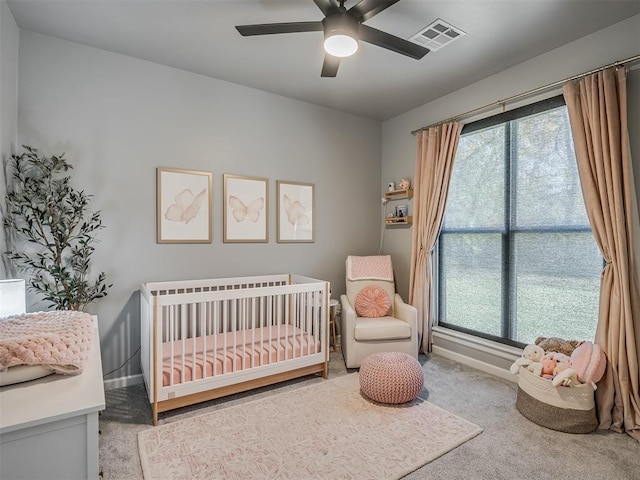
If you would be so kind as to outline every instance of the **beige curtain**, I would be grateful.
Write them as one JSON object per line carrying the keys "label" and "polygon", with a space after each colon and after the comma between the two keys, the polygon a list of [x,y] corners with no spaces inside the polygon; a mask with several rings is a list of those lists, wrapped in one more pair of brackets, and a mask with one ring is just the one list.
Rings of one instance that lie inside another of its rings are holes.
{"label": "beige curtain", "polygon": [[420,338],[420,350],[424,352],[430,351],[431,339],[431,330],[433,322],[431,312],[432,308],[431,287],[432,279],[431,252],[441,230],[453,164],[463,124],[455,122],[444,124],[421,131],[417,136],[417,154],[414,181],[414,210],[409,295],[409,303],[418,309],[418,326]]}
{"label": "beige curtain", "polygon": [[605,70],[584,78],[578,82],[566,84],[563,91],[569,113],[582,189],[587,212],[595,238],[606,262],[601,278],[599,318],[594,341],[602,347],[608,358],[606,373],[596,392],[596,399],[600,428],[626,432],[640,441],[639,347],[640,343],[640,291],[638,283],[637,247],[639,226],[637,204],[629,143],[627,114],[626,69]]}

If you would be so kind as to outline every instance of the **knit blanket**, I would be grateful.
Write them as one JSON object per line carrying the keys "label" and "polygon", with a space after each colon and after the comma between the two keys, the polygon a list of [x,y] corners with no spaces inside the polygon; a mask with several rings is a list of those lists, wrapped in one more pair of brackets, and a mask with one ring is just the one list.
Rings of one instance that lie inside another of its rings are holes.
{"label": "knit blanket", "polygon": [[0,319],[0,371],[4,372],[10,367],[20,365],[42,365],[50,368],[56,373],[67,375],[76,375],[81,373],[87,359],[94,332],[91,316],[83,312],[71,311],[33,312]]}
{"label": "knit blanket", "polygon": [[394,281],[392,264],[390,255],[379,255],[377,256],[349,256],[347,259],[347,276],[348,280],[375,280]]}

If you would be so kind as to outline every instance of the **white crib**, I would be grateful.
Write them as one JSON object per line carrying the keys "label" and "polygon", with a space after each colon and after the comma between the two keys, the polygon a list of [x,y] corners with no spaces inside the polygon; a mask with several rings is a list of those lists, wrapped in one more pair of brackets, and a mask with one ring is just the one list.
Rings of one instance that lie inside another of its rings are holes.
{"label": "white crib", "polygon": [[328,328],[330,290],[328,282],[290,274],[276,275],[187,281],[143,283],[141,287],[141,366],[146,388],[153,410],[153,425],[157,424],[159,413],[169,410],[318,372],[327,378],[329,353]]}

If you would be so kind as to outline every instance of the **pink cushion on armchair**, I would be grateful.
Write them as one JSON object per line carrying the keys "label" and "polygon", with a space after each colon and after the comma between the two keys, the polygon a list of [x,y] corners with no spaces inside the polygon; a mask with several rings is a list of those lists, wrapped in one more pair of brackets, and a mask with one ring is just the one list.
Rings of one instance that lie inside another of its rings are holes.
{"label": "pink cushion on armchair", "polygon": [[376,318],[384,316],[387,314],[391,306],[391,300],[387,292],[382,288],[378,286],[368,286],[361,290],[356,297],[355,302],[355,308],[357,315],[361,317]]}

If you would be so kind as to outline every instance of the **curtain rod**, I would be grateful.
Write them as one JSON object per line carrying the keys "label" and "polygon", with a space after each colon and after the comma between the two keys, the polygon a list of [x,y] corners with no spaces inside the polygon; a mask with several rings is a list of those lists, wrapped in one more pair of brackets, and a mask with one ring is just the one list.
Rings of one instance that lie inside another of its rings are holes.
{"label": "curtain rod", "polygon": [[446,123],[460,120],[466,118],[483,111],[492,109],[535,94],[543,92],[590,75],[607,69],[627,64],[632,64],[640,61],[640,54],[585,72],[559,81],[558,81],[509,97],[505,99],[496,101],[490,104],[485,105],[455,116],[412,131],[412,135],[432,127]]}

